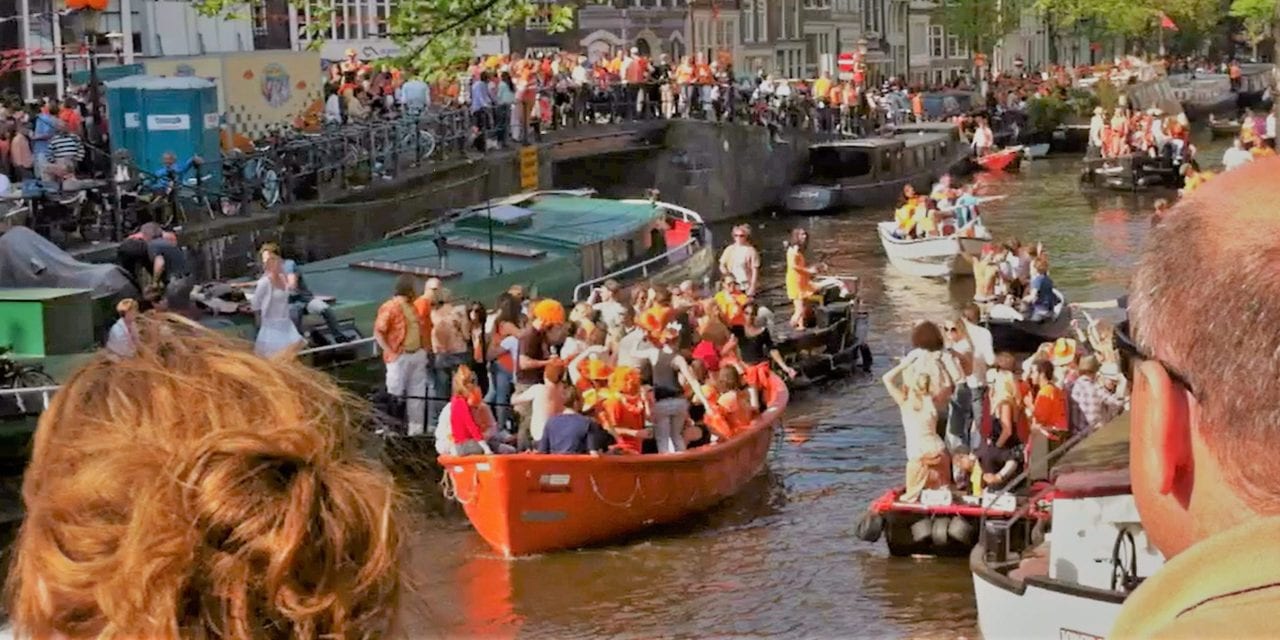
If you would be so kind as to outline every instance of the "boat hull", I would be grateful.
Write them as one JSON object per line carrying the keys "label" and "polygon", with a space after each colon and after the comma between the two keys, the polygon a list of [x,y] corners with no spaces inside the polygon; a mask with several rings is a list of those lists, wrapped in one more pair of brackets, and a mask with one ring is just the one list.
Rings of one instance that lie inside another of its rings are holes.
{"label": "boat hull", "polygon": [[1051,143],[1038,143],[1027,145],[1025,149],[1026,156],[1031,159],[1041,159],[1046,157],[1049,155],[1051,148]]}
{"label": "boat hull", "polygon": [[669,523],[709,508],[738,492],[749,480],[763,470],[772,439],[772,426],[760,426],[727,442],[677,454],[585,456],[527,454],[439,458],[474,529],[497,551],[507,557],[535,554],[612,542],[658,524]]}
{"label": "boat hull", "polygon": [[992,336],[993,347],[997,352],[1004,351],[1015,353],[1031,353],[1036,351],[1042,343],[1055,341],[1070,334],[1072,314],[1069,307],[1064,306],[1055,318],[1041,322],[989,320],[986,325]]}
{"label": "boat hull", "polygon": [[934,170],[923,171],[910,175],[869,184],[849,185],[822,185],[804,184],[793,187],[788,193],[784,201],[784,206],[789,212],[811,214],[830,213],[849,208],[873,208],[893,205],[902,194],[904,187],[909,184],[920,193],[928,192],[935,181],[943,175],[969,173],[970,160],[966,157],[957,157]]}
{"label": "boat hull", "polygon": [[959,275],[972,275],[972,264],[967,257],[980,255],[982,248],[990,239],[981,237],[944,237],[919,240],[901,240],[893,237],[892,232],[895,225],[891,222],[881,222],[878,226],[881,243],[890,262],[896,269],[908,275],[929,278],[948,278]]}
{"label": "boat hull", "polygon": [[1088,639],[1106,637],[1119,614],[1123,600],[1121,596],[1087,588],[1073,588],[1069,585],[1036,578],[1014,581],[986,564],[984,547],[980,542],[970,554],[970,567],[973,580],[979,627],[983,638],[991,640],[1058,640],[1063,638]]}
{"label": "boat hull", "polygon": [[1015,147],[986,155],[975,160],[976,164],[983,170],[990,172],[1013,172],[1019,170],[1023,153],[1022,147]]}

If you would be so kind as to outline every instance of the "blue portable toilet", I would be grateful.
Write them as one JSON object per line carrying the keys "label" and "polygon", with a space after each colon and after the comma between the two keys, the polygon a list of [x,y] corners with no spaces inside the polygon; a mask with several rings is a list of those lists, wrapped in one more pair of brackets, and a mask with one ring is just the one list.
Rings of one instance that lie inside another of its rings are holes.
{"label": "blue portable toilet", "polygon": [[165,152],[173,152],[180,162],[198,154],[207,161],[201,169],[201,174],[211,176],[205,184],[209,189],[220,190],[220,115],[218,111],[216,86],[202,78],[182,77],[134,76],[107,84],[109,119],[113,150],[126,149],[135,165],[145,171],[153,171],[162,165],[162,157]]}

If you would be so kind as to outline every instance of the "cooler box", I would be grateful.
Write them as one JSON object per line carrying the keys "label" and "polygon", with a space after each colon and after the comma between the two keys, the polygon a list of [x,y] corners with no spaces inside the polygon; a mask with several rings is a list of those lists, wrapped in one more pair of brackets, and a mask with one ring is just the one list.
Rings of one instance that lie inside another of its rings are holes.
{"label": "cooler box", "polygon": [[39,357],[79,353],[94,348],[93,305],[90,289],[44,288],[0,288],[0,345],[9,348],[15,357]]}

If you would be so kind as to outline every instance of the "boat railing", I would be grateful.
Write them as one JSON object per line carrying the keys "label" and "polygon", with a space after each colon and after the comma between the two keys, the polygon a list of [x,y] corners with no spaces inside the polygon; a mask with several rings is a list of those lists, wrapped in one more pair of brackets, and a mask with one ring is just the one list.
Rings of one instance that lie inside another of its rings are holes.
{"label": "boat railing", "polygon": [[685,207],[661,201],[645,199],[626,199],[619,201],[630,204],[638,204],[651,203],[663,209],[667,216],[690,224],[696,235],[692,233],[687,241],[664,253],[590,280],[584,281],[573,289],[573,302],[586,300],[594,288],[611,279],[622,281],[636,277],[647,278],[654,272],[677,258],[687,258],[693,255],[698,247],[711,245],[710,231],[700,214]]}
{"label": "boat railing", "polygon": [[[1000,555],[1007,552],[1010,548],[1012,533],[1015,529],[1014,525],[1027,517],[1040,499],[1053,490],[1052,485],[1037,493],[1029,495],[1027,500],[1014,511],[1011,517],[1002,520],[1002,539],[998,550],[994,550],[986,537],[988,533],[986,512],[984,510],[980,523],[979,531],[986,545],[984,550],[987,560],[994,558],[1003,561]],[[1044,465],[1049,465],[1072,449],[1089,436],[1092,432],[1082,432],[1071,437],[1060,446],[1047,454],[1043,459]],[[1006,484],[1006,488],[999,491],[993,499],[1012,494],[1013,491],[1028,480],[1032,471],[1031,464]],[[984,497],[983,502],[989,500]]]}
{"label": "boat railing", "polygon": [[[40,402],[39,411],[48,410],[53,395],[60,390],[61,385],[48,385],[32,387],[19,387],[0,389],[0,403],[9,398],[22,403],[29,398],[38,397]],[[370,349],[369,357],[376,357],[380,352],[380,348],[374,338],[370,337],[345,342],[308,348],[298,351],[297,358],[340,351],[363,349]],[[29,408],[23,407],[24,411],[33,412],[35,407]]]}
{"label": "boat railing", "polygon": [[448,223],[473,212],[482,211],[489,207],[507,204],[518,204],[531,198],[552,195],[579,197],[590,197],[597,194],[596,189],[586,188],[579,189],[564,189],[542,190],[521,193],[514,195],[489,200],[483,203],[451,211],[441,216],[423,219],[384,234],[384,240],[399,238],[431,228],[441,224]]}

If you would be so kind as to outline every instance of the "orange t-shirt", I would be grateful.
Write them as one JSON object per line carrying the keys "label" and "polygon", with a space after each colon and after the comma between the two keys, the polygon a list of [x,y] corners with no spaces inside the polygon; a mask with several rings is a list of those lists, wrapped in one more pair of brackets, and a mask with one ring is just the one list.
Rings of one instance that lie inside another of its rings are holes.
{"label": "orange t-shirt", "polygon": [[[609,427],[636,430],[645,428],[644,406],[642,398],[637,395],[627,395],[616,393],[612,393],[604,400],[599,417],[604,424]],[[618,434],[616,437],[618,448],[629,453],[641,453],[642,447],[642,440],[636,437]]]}
{"label": "orange t-shirt", "polygon": [[697,84],[709,85],[714,83],[714,77],[709,66],[705,64],[698,64],[695,69],[695,73]]}
{"label": "orange t-shirt", "polygon": [[659,334],[671,322],[674,312],[670,307],[659,305],[654,305],[645,311],[638,320],[637,324],[651,334]]}
{"label": "orange t-shirt", "polygon": [[725,291],[720,291],[715,294],[714,299],[726,323],[730,326],[741,326],[745,324],[744,309],[747,302],[746,296],[741,294],[730,294]]}
{"label": "orange t-shirt", "polygon": [[1064,431],[1068,428],[1067,419],[1067,406],[1065,393],[1055,385],[1050,384],[1041,386],[1034,400],[1032,415],[1035,422],[1053,430]]}

